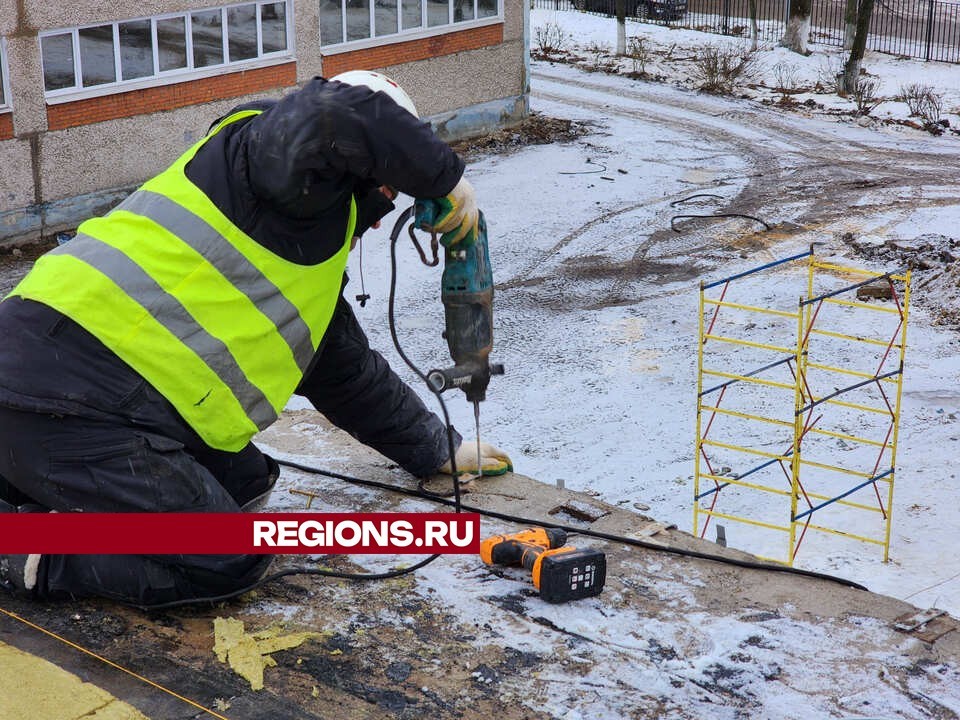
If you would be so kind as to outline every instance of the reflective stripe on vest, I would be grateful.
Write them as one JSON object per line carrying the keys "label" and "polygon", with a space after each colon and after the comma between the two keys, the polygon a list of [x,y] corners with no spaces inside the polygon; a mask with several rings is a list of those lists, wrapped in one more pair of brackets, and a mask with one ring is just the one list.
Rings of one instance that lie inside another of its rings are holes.
{"label": "reflective stripe on vest", "polygon": [[[301,266],[278,257],[235,227],[184,174],[184,167],[210,135],[190,149],[167,170],[143,185],[106,216],[83,222],[73,240],[43,256],[11,294],[48,304],[85,327],[164,395],[191,426],[212,447],[232,451],[241,450],[255,433],[273,422],[301,380],[327,328],[339,295],[356,216],[356,205],[352,201],[343,247],[332,257],[319,265]],[[226,118],[210,134],[230,123],[258,112],[248,111]]]}

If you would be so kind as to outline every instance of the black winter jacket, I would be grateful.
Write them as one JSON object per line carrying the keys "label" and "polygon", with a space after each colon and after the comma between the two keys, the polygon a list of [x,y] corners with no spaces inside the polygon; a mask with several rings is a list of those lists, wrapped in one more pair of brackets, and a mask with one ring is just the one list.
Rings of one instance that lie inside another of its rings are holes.
{"label": "black winter jacket", "polygon": [[[391,208],[376,188],[385,184],[414,197],[440,197],[449,193],[462,175],[463,162],[432,130],[383,94],[318,78],[278,101],[239,106],[264,110],[260,115],[229,125],[203,146],[187,167],[187,174],[238,227],[273,252],[299,265],[323,262],[343,245],[350,195],[358,198],[358,236]],[[12,297],[0,305],[0,405],[29,411],[128,422],[176,437],[197,439],[168,403],[94,337],[51,307]],[[430,474],[449,457],[445,426],[370,346],[348,303],[341,297],[319,350],[297,391],[335,424],[415,475]]]}

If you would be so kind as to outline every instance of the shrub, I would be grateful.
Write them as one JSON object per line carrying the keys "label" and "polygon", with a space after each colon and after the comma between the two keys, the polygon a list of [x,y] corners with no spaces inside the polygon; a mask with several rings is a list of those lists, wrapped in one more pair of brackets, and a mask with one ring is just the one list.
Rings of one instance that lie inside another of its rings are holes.
{"label": "shrub", "polygon": [[884,99],[876,95],[879,87],[879,81],[872,78],[862,76],[857,79],[853,94],[853,99],[856,105],[858,115],[869,115]]}
{"label": "shrub", "polygon": [[587,53],[592,56],[591,64],[587,69],[594,71],[599,71],[604,69],[610,65],[608,57],[610,53],[610,46],[604,43],[593,41],[585,48]]}
{"label": "shrub", "polygon": [[547,23],[544,25],[540,26],[535,29],[535,40],[537,48],[541,54],[546,55],[564,50],[569,37],[557,23]]}
{"label": "shrub", "polygon": [[650,50],[645,37],[636,36],[629,39],[628,55],[631,59],[633,64],[633,73],[641,75],[646,75],[646,65],[650,58]]}
{"label": "shrub", "polygon": [[927,125],[939,123],[943,106],[942,96],[935,92],[932,87],[916,83],[901,86],[899,98],[908,105],[911,116],[920,117]]}
{"label": "shrub", "polygon": [[708,45],[697,48],[693,61],[692,77],[701,90],[721,94],[731,94],[737,85],[748,82],[756,78],[761,68],[756,52],[746,47],[720,47],[712,45]]}
{"label": "shrub", "polygon": [[795,90],[799,84],[798,71],[797,66],[786,62],[782,61],[775,64],[772,69],[775,86],[776,90],[783,94],[787,94]]}
{"label": "shrub", "polygon": [[843,71],[843,61],[839,56],[831,55],[826,55],[820,62],[817,72],[817,85],[820,90],[834,92],[841,95],[842,85],[840,77]]}

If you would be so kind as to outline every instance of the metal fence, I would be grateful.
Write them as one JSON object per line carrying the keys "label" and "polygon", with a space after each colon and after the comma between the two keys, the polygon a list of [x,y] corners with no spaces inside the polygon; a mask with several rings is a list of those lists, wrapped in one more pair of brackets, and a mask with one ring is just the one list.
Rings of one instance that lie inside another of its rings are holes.
{"label": "metal fence", "polygon": [[[690,0],[688,7],[688,19],[682,24],[698,31],[729,35],[752,37],[752,23],[749,0]],[[756,9],[757,37],[760,42],[776,42],[783,36],[785,11],[783,0],[756,0]]]}
{"label": "metal fence", "polygon": [[[960,2],[948,2],[941,0],[876,0],[867,42],[869,50],[909,57],[960,64]],[[752,24],[749,0],[626,0],[627,15],[632,19],[719,34],[752,37]],[[842,47],[845,33],[844,13],[846,0],[812,0],[810,38],[811,42]],[[758,39],[762,42],[776,42],[782,37],[786,22],[788,0],[755,0]],[[615,0],[531,0],[534,7],[543,9],[574,10],[611,16],[615,15]]]}

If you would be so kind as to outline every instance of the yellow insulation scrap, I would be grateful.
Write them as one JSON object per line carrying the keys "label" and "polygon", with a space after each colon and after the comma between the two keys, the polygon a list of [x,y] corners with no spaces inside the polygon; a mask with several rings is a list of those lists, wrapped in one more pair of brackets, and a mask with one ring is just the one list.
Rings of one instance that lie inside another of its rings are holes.
{"label": "yellow insulation scrap", "polygon": [[245,632],[244,623],[238,619],[217,617],[214,621],[214,650],[220,662],[229,662],[230,667],[239,675],[249,681],[253,690],[261,690],[264,685],[264,668],[276,666],[276,661],[269,655],[277,651],[299,647],[306,639],[327,637],[330,633],[300,632],[281,635],[282,628],[274,626],[249,634]]}

